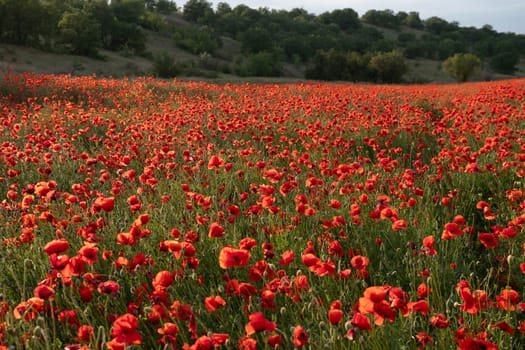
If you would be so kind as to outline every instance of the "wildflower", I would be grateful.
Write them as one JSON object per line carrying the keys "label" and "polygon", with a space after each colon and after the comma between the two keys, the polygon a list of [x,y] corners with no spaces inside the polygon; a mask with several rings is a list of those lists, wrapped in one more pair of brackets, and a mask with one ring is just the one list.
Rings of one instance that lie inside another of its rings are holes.
{"label": "wildflower", "polygon": [[416,340],[424,347],[425,347],[429,344],[432,344],[434,340],[433,339],[432,337],[431,337],[427,334],[423,332],[419,332],[421,333],[416,334]]}
{"label": "wildflower", "polygon": [[294,259],[294,251],[290,250],[286,251],[281,254],[282,259],[280,261],[279,259],[279,264],[283,266],[289,265]]}
{"label": "wildflower", "polygon": [[435,315],[430,318],[430,322],[432,326],[441,329],[448,328],[450,325],[450,323],[446,316],[442,314],[438,314],[436,315]]}
{"label": "wildflower", "polygon": [[392,322],[395,320],[396,313],[395,312],[386,301],[385,298],[391,288],[390,286],[373,286],[366,289],[363,297],[359,298],[358,305],[358,311],[364,314],[374,314],[374,322],[377,326],[381,326],[384,322],[385,318]]}
{"label": "wildflower", "polygon": [[210,296],[205,298],[205,306],[207,311],[211,313],[218,309],[220,307],[226,305],[226,301],[220,296],[210,297],[212,296]]}
{"label": "wildflower", "polygon": [[257,312],[249,315],[249,322],[245,326],[245,330],[247,335],[249,336],[258,332],[265,331],[269,332],[273,332],[276,327],[276,323],[272,322],[265,318],[262,312]]}
{"label": "wildflower", "polygon": [[301,347],[307,344],[308,340],[308,335],[302,326],[299,325],[294,328],[293,335],[293,342],[294,346],[299,347]]}
{"label": "wildflower", "polygon": [[93,338],[94,340],[94,327],[89,325],[82,325],[78,328],[77,333],[77,337],[74,339],[81,342],[90,342]]}
{"label": "wildflower", "polygon": [[271,347],[274,348],[278,347],[278,346],[282,345],[282,337],[278,334],[273,334],[275,335],[268,336],[266,339],[267,344]]}
{"label": "wildflower", "polygon": [[122,343],[127,345],[136,344],[142,344],[142,336],[137,332],[138,324],[138,319],[134,315],[127,313],[117,318],[113,323],[111,331],[111,336],[115,342]]}
{"label": "wildflower", "polygon": [[228,269],[234,267],[244,266],[248,265],[250,257],[250,251],[242,249],[237,249],[230,246],[226,246],[220,251],[219,258],[219,263],[220,267],[224,269]]}
{"label": "wildflower", "polygon": [[47,243],[44,248],[44,252],[49,255],[56,254],[61,254],[65,252],[69,249],[70,246],[68,241],[63,239],[59,239],[61,240],[54,240]]}
{"label": "wildflower", "polygon": [[458,350],[475,350],[479,349],[492,350],[498,350],[498,346],[485,340],[481,339],[469,338],[465,338],[458,343]]}
{"label": "wildflower", "polygon": [[213,222],[210,226],[209,230],[208,237],[213,238],[219,238],[224,236],[224,231],[223,227],[218,224],[217,222]]}

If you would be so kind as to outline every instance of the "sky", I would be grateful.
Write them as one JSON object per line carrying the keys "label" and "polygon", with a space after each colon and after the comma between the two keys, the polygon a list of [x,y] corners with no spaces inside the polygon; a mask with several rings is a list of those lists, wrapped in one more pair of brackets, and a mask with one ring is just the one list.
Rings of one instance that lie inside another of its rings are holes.
{"label": "sky", "polygon": [[310,13],[317,14],[336,9],[351,8],[357,12],[360,16],[370,9],[382,10],[391,8],[394,12],[403,11],[407,12],[414,11],[419,12],[420,18],[424,20],[433,16],[437,16],[450,22],[457,21],[461,27],[475,27],[479,28],[486,24],[490,24],[497,32],[512,32],[525,35],[525,0],[397,0],[393,1],[379,0],[282,0],[271,0],[267,1],[259,0],[208,0],[216,6],[220,2],[228,3],[232,8],[240,4],[246,5],[252,8],[267,7],[273,9],[281,9],[290,10],[294,8],[301,8]]}

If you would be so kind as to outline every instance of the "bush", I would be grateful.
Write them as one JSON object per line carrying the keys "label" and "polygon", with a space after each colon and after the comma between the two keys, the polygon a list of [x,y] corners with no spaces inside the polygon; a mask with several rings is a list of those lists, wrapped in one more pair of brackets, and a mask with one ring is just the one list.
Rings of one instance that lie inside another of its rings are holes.
{"label": "bush", "polygon": [[489,64],[492,69],[496,72],[504,74],[513,74],[516,70],[516,65],[519,60],[519,54],[515,52],[502,52],[497,54],[491,58]]}
{"label": "bush", "polygon": [[246,61],[236,66],[236,72],[242,76],[263,76],[267,77],[274,76],[278,76],[282,75],[282,61],[279,56],[279,55],[273,52],[259,52],[248,57]]}
{"label": "bush", "polygon": [[479,69],[481,65],[481,61],[478,57],[474,55],[469,53],[463,54],[456,54],[446,59],[442,64],[442,69],[448,74],[459,82],[465,82]]}
{"label": "bush", "polygon": [[222,45],[220,38],[216,35],[213,32],[208,26],[203,26],[201,27],[189,27],[177,28],[174,35],[175,44],[179,47],[187,50],[194,54],[200,54],[205,53],[214,54],[218,48]]}
{"label": "bush", "polygon": [[180,70],[176,64],[172,56],[170,56],[167,52],[163,51],[158,54],[154,56],[153,67],[153,71],[155,76],[163,78],[172,78],[179,74]]}
{"label": "bush", "polygon": [[380,81],[388,83],[397,83],[401,81],[403,75],[408,72],[408,64],[403,54],[399,51],[392,51],[384,53],[378,53],[372,57],[368,65],[369,69],[377,74],[377,77]]}

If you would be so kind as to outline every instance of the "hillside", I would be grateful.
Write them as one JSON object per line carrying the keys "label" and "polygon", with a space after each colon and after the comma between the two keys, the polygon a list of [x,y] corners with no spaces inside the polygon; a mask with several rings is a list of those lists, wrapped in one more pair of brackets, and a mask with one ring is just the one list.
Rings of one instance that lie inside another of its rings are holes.
{"label": "hillside", "polygon": [[[525,36],[508,33],[496,33],[489,25],[480,29],[460,27],[437,17],[421,20],[416,12],[394,14],[388,10],[378,11],[372,10],[360,17],[351,9],[336,10],[316,16],[301,9],[285,10],[252,9],[242,4],[233,8],[223,4],[215,10],[202,1],[190,1],[182,8],[160,12],[159,7],[160,1],[145,9],[142,5],[134,8],[135,14],[123,5],[108,5],[101,1],[78,9],[68,31],[18,35],[9,30],[9,18],[0,24],[0,69],[21,72],[29,71],[56,74],[90,75],[94,74],[115,77],[153,75],[167,78],[175,76],[179,79],[203,79],[217,81],[240,81],[263,77],[264,81],[284,81],[308,79],[389,82],[369,68],[370,59],[375,55],[391,52],[400,52],[407,65],[400,78],[390,82],[420,83],[454,81],[440,69],[444,59],[458,52],[472,52],[481,58],[482,68],[470,80],[492,80],[525,77]],[[108,19],[100,15],[101,9],[114,14],[117,21],[106,28],[96,24]],[[88,19],[87,26],[94,23],[93,29],[97,35],[88,36],[87,29],[74,27],[85,15]],[[60,29],[72,14],[69,8],[57,15]],[[131,0],[123,4],[142,4],[142,0]],[[67,36],[71,31],[77,34]]]}

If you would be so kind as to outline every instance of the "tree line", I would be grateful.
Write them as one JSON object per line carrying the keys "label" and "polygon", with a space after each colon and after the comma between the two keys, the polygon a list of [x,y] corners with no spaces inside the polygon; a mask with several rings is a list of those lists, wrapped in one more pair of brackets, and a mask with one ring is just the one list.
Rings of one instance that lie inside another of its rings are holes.
{"label": "tree line", "polygon": [[[279,10],[264,8],[254,9],[244,5],[232,7],[223,1],[215,5],[205,0],[190,0],[180,7],[172,0],[0,0],[0,42],[37,47],[49,51],[99,57],[99,49],[105,49],[125,52],[129,54],[149,56],[169,75],[177,72],[167,54],[152,55],[146,51],[147,30],[157,31],[172,37],[174,44],[196,55],[219,58],[224,36],[232,38],[240,42],[242,57],[226,66],[212,68],[239,75],[259,75],[274,76],[282,74],[285,62],[306,67],[305,74],[309,79],[398,82],[407,69],[406,59],[425,58],[442,61],[457,54],[470,54],[477,57],[495,72],[509,74],[513,73],[521,55],[525,55],[525,36],[512,33],[498,33],[489,24],[479,28],[461,26],[438,17],[421,19],[417,12],[394,12],[390,10],[369,10],[361,16],[351,8],[339,9],[314,15],[303,9]],[[189,25],[170,20],[173,15],[181,16]]]}

